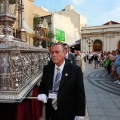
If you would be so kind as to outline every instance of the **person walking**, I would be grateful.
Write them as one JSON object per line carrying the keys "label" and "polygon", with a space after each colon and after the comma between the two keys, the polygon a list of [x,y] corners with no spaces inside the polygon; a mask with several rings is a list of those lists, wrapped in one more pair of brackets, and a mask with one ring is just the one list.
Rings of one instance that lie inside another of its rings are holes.
{"label": "person walking", "polygon": [[85,74],[85,62],[83,57],[80,51],[77,51],[76,62],[77,60],[77,65],[81,67],[82,73]]}
{"label": "person walking", "polygon": [[94,69],[98,69],[99,59],[98,61],[99,58],[97,53],[96,52],[93,56],[94,64],[94,66],[95,64]]}
{"label": "person walking", "polygon": [[39,100],[45,103],[46,111],[46,120],[84,120],[85,112],[85,93],[83,81],[83,75],[81,70],[79,66],[72,64],[69,62],[65,61],[65,57],[66,53],[65,49],[63,45],[59,43],[56,43],[51,46],[51,52],[53,64],[51,64],[44,66],[43,73],[43,75],[41,83],[39,87],[39,91],[38,100]]}

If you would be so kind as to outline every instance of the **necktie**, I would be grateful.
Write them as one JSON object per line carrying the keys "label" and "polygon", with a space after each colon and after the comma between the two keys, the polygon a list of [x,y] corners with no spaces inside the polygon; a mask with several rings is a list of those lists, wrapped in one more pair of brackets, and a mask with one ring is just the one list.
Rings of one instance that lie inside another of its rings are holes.
{"label": "necktie", "polygon": [[[53,90],[56,91],[58,91],[61,78],[60,69],[61,68],[57,68],[57,72],[56,76]],[[52,105],[55,110],[57,110],[57,98],[52,100]]]}

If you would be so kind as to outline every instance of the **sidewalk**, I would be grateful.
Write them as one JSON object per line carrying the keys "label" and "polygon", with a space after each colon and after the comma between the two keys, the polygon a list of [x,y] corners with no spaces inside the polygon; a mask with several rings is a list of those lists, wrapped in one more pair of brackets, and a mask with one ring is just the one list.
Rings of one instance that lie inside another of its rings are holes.
{"label": "sidewalk", "polygon": [[112,75],[107,75],[107,71],[102,67],[97,68],[99,69],[94,69],[94,64],[88,64],[86,61],[86,74],[84,76],[84,81],[86,97],[87,108],[87,112],[88,116],[86,116],[85,120],[120,120],[120,85],[112,83],[114,82],[114,79],[112,79]]}

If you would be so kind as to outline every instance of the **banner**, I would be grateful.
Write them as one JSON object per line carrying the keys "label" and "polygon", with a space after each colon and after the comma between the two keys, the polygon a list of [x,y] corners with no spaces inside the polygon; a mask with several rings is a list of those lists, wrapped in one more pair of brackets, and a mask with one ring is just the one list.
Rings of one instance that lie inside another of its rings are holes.
{"label": "banner", "polygon": [[61,42],[65,42],[65,32],[61,30],[56,29],[55,31],[56,35],[56,40]]}

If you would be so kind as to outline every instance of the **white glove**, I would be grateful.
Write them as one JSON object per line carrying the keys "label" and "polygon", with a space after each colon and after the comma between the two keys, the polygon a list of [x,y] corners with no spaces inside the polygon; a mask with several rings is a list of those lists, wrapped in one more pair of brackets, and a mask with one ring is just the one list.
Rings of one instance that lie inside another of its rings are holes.
{"label": "white glove", "polygon": [[84,117],[80,116],[75,116],[74,120],[84,120]]}
{"label": "white glove", "polygon": [[37,97],[39,101],[42,101],[43,103],[47,103],[47,96],[44,94],[39,94]]}

